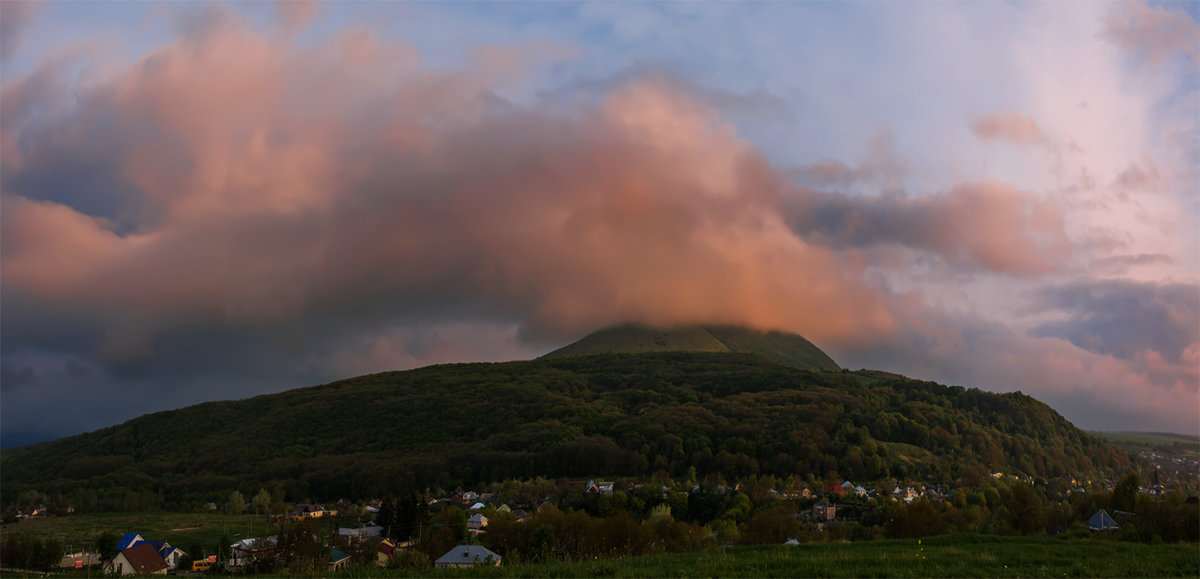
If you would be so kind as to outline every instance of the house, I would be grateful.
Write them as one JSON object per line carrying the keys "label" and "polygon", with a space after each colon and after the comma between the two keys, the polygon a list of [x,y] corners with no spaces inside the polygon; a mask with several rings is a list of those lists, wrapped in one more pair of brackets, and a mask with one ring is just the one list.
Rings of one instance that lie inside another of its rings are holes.
{"label": "house", "polygon": [[477,502],[471,506],[468,510],[480,510],[486,508],[486,504],[482,502]]}
{"label": "house", "polygon": [[377,537],[382,535],[383,527],[379,526],[365,526],[367,527],[349,528],[338,528],[337,533],[338,536],[362,538],[371,537]]}
{"label": "house", "polygon": [[480,513],[476,513],[467,519],[467,527],[469,532],[476,535],[482,533],[488,524],[488,518]]}
{"label": "house", "polygon": [[465,568],[477,565],[487,565],[500,566],[502,558],[497,554],[480,545],[458,545],[433,562],[436,568],[452,567]]}
{"label": "house", "polygon": [[1105,510],[1101,509],[1087,521],[1088,528],[1094,531],[1099,531],[1118,530],[1119,526]]}
{"label": "house", "polygon": [[825,522],[834,521],[836,517],[836,512],[837,508],[835,504],[832,504],[827,501],[822,501],[813,506],[813,514],[815,519],[819,522]]}
{"label": "house", "polygon": [[314,518],[318,518],[326,516],[336,516],[338,511],[326,509],[322,505],[306,504],[297,504],[295,508],[288,517],[297,519]]}
{"label": "house", "polygon": [[148,541],[152,545],[167,564],[169,569],[178,569],[180,561],[186,553],[181,550],[170,545],[164,541]]}
{"label": "house", "polygon": [[112,568],[116,574],[122,575],[167,574],[168,565],[149,542],[142,542],[120,551],[112,561]]}
{"label": "house", "polygon": [[585,488],[585,492],[599,493],[604,494],[610,494],[613,492],[614,482],[608,481],[598,482],[589,480]]}
{"label": "house", "polygon": [[530,518],[527,512],[522,509],[517,509],[512,512],[516,519],[516,522],[525,522]]}
{"label": "house", "polygon": [[895,486],[892,492],[892,498],[898,500],[902,500],[907,503],[910,503],[920,495],[911,487],[906,487],[902,489],[898,486]]}
{"label": "house", "polygon": [[391,558],[398,550],[397,546],[388,539],[382,539],[376,544],[377,558],[377,562],[379,566],[387,566],[387,565]]}
{"label": "house", "polygon": [[242,539],[231,545],[231,564],[235,566],[241,565],[249,562],[258,556],[275,550],[277,539],[273,536],[266,537]]}
{"label": "house", "polygon": [[335,548],[330,548],[330,561],[328,569],[332,572],[350,565],[351,556]]}
{"label": "house", "polygon": [[136,545],[145,541],[146,540],[136,533],[125,533],[118,542],[117,547],[117,551],[118,553],[128,548]]}
{"label": "house", "polygon": [[787,539],[789,540],[785,541],[784,545],[793,546],[800,545],[799,541],[795,539]]}

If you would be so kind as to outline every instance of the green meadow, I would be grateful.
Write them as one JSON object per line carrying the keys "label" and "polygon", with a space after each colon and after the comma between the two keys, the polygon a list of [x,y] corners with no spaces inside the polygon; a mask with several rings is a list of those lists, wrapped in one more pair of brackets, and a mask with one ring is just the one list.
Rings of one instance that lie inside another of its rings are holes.
{"label": "green meadow", "polygon": [[973,535],[950,535],[919,540],[891,540],[871,542],[729,547],[686,553],[562,563],[532,564],[466,569],[428,569],[405,571],[347,569],[339,577],[387,576],[392,577],[1194,577],[1200,574],[1200,548],[1194,544],[1151,545],[1092,539],[1062,539],[1042,537],[1008,537]]}
{"label": "green meadow", "polygon": [[128,513],[86,513],[30,520],[4,525],[0,533],[4,537],[19,534],[28,534],[41,539],[55,538],[63,542],[68,553],[90,547],[96,536],[105,531],[121,534],[129,532],[139,533],[148,540],[162,540],[186,550],[193,544],[200,544],[205,550],[213,551],[223,535],[234,541],[244,538],[271,534],[273,526],[262,516],[213,513],[132,512]]}

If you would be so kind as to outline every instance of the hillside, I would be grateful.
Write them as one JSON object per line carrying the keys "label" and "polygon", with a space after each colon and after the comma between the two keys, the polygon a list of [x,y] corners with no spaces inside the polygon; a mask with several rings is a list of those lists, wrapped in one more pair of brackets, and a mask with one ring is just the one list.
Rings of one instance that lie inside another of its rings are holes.
{"label": "hillside", "polygon": [[609,328],[591,334],[578,341],[542,356],[549,358],[598,354],[678,351],[739,353],[756,354],[781,364],[820,370],[840,370],[839,366],[826,354],[802,336],[776,331],[760,331],[738,326],[720,325],[699,325],[668,328],[655,328],[639,325],[628,324]]}
{"label": "hillside", "polygon": [[859,372],[821,372],[770,362],[755,354],[667,352],[560,357],[498,364],[455,364],[371,375],[237,401],[213,402],[145,416],[102,430],[0,453],[0,491],[7,502],[27,490],[68,495],[86,489],[111,505],[129,491],[159,493],[165,502],[217,500],[234,488],[249,492],[266,484],[282,488],[290,500],[380,496],[410,477],[421,487],[450,487],[515,477],[645,476],[660,470],[680,478],[692,466],[700,476],[720,472],[728,481],[754,474],[825,476],[832,472],[860,481],[886,477],[949,480],[970,468],[1051,476],[1098,476],[1130,469],[1129,456],[1073,426],[1048,406],[1020,393],[1000,394]]}

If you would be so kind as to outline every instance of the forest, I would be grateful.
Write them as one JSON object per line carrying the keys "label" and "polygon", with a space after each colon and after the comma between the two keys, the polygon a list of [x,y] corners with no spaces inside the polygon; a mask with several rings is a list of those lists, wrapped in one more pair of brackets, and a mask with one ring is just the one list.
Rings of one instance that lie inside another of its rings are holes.
{"label": "forest", "polygon": [[278,501],[300,502],[387,495],[401,479],[420,489],[446,489],[511,479],[663,476],[681,478],[690,471],[734,481],[753,476],[952,481],[968,471],[999,472],[1043,479],[1063,477],[1104,481],[1135,469],[1130,455],[1077,428],[1045,404],[1018,392],[1003,394],[914,380],[878,371],[814,370],[779,364],[757,355],[738,353],[662,352],[635,354],[605,354],[489,364],[455,364],[376,374],[244,400],[215,402],[145,416],[98,431],[0,453],[0,503],[14,505],[24,493],[35,492],[82,511],[142,509],[191,510],[236,491],[251,493],[266,487]]}

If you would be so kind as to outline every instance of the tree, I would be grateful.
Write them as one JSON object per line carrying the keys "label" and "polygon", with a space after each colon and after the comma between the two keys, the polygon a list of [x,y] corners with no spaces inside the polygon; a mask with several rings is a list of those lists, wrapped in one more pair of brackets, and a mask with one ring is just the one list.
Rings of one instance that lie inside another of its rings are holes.
{"label": "tree", "polygon": [[229,497],[229,507],[228,512],[236,514],[239,514],[243,512],[245,508],[245,501],[243,495],[238,491],[233,491]]}
{"label": "tree", "polygon": [[271,510],[272,500],[270,493],[264,488],[262,488],[251,501],[251,509],[257,514],[269,514],[270,510]]}
{"label": "tree", "polygon": [[1042,532],[1045,528],[1045,518],[1043,511],[1042,500],[1033,489],[1026,485],[1018,482],[1011,487],[1010,510],[1012,517],[1011,521],[1014,529],[1023,534],[1033,534]]}
{"label": "tree", "polygon": [[121,537],[112,531],[103,531],[96,536],[94,542],[95,542],[96,552],[100,554],[101,559],[108,560],[117,555],[117,547]]}
{"label": "tree", "polygon": [[231,557],[231,538],[226,534],[222,534],[218,540],[215,551],[214,551],[217,556],[218,561],[223,562],[228,561]]}
{"label": "tree", "polygon": [[1130,473],[1114,488],[1112,508],[1116,510],[1133,511],[1136,505],[1137,494],[1140,486],[1140,479],[1137,473]]}
{"label": "tree", "polygon": [[796,517],[796,508],[794,504],[785,503],[779,506],[760,511],[754,515],[741,527],[740,535],[742,543],[751,544],[759,544],[768,543],[777,544],[798,536],[801,526]]}

